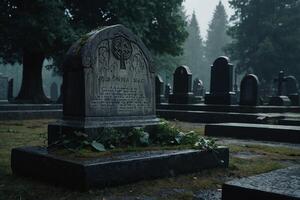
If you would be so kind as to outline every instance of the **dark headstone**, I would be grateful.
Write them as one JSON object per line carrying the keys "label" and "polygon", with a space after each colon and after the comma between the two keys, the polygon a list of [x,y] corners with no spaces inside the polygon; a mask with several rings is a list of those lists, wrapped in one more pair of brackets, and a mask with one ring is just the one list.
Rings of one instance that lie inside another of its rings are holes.
{"label": "dark headstone", "polygon": [[155,76],[154,72],[153,61],[149,52],[140,39],[136,36],[128,29],[121,25],[114,25],[91,32],[74,44],[69,50],[63,65],[63,120],[48,126],[48,142],[51,143],[57,140],[60,135],[76,131],[80,131],[85,133],[91,138],[97,137],[100,129],[104,127],[121,127],[153,125],[159,123],[156,117],[155,102]]}
{"label": "dark headstone", "polygon": [[11,100],[9,101],[13,100],[14,96],[13,98],[13,88],[14,84],[13,86],[14,81],[13,83],[14,79],[12,77],[8,82],[8,100]]}
{"label": "dark headstone", "polygon": [[276,106],[289,106],[291,105],[291,101],[290,100],[287,96],[283,95],[283,85],[285,81],[286,83],[286,78],[283,71],[280,71],[278,75],[278,78],[274,79],[274,82],[277,82],[277,91],[276,96],[271,97],[269,103],[269,105]]}
{"label": "dark headstone", "polygon": [[203,96],[204,92],[204,88],[203,83],[200,79],[196,78],[193,82],[193,92],[195,96]]}
{"label": "dark headstone", "polygon": [[233,76],[233,65],[230,63],[228,58],[224,56],[223,56],[216,59],[211,67],[211,77],[210,88],[210,92],[205,95],[205,104],[213,104],[226,105],[230,105],[236,103],[236,101],[235,92],[232,91],[233,87]]}
{"label": "dark headstone", "polygon": [[164,83],[160,75],[156,75],[155,79],[155,83],[156,99],[156,104],[160,104],[160,103],[164,102]]}
{"label": "dark headstone", "polygon": [[186,104],[193,103],[194,99],[193,100],[194,96],[191,90],[192,84],[192,74],[188,66],[179,66],[175,71],[173,75],[173,95],[172,93],[169,97],[169,103],[182,104]]}
{"label": "dark headstone", "polygon": [[240,89],[241,87],[240,96],[240,105],[242,105],[257,106],[259,103],[259,98],[258,94],[259,88],[259,81],[257,76],[253,74],[248,74],[242,79]]}
{"label": "dark headstone", "polygon": [[4,76],[1,73],[0,75],[0,103],[8,103],[8,77]]}
{"label": "dark headstone", "polygon": [[56,83],[54,82],[53,82],[50,87],[50,98],[52,101],[56,101],[58,98],[58,87]]}
{"label": "dark headstone", "polygon": [[287,76],[285,80],[285,95],[288,96],[291,101],[291,104],[294,106],[299,106],[300,104],[299,92],[297,91],[299,90],[298,85],[297,79],[293,76]]}

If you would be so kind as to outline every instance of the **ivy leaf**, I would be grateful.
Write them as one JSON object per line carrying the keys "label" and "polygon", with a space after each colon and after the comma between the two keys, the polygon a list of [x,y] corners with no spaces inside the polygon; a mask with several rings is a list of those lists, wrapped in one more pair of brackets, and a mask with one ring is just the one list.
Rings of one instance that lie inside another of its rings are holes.
{"label": "ivy leaf", "polygon": [[103,144],[99,143],[100,142],[93,141],[91,144],[92,147],[96,150],[100,152],[106,151],[106,150]]}

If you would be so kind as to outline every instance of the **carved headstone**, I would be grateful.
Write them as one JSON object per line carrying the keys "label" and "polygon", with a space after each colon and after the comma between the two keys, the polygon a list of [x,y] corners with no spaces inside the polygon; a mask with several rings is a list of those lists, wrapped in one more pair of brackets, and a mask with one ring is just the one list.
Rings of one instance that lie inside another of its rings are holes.
{"label": "carved headstone", "polygon": [[1,73],[0,75],[0,103],[8,103],[8,77],[4,76]]}
{"label": "carved headstone", "polygon": [[164,83],[160,75],[156,75],[155,79],[155,83],[156,99],[156,104],[160,104],[160,103],[164,102]]}
{"label": "carved headstone", "polygon": [[257,76],[253,74],[248,74],[242,79],[240,89],[240,105],[257,106],[259,103],[259,98],[258,94],[259,90],[259,81]]}
{"label": "carved headstone", "polygon": [[210,88],[210,92],[205,95],[205,104],[211,104],[230,105],[236,103],[236,101],[235,92],[231,91],[233,90],[233,65],[230,63],[228,58],[224,56],[223,56],[216,59],[211,67],[211,75]]}
{"label": "carved headstone", "polygon": [[274,78],[274,82],[277,82],[277,93],[276,95],[271,97],[269,103],[269,105],[276,106],[289,106],[291,105],[291,101],[290,100],[287,96],[283,95],[283,89],[286,89],[282,87],[286,81],[286,76],[285,76],[283,71],[280,71],[278,74],[278,76],[275,80]]}
{"label": "carved headstone", "polygon": [[54,82],[53,82],[50,87],[50,97],[52,101],[56,101],[58,98],[58,87],[56,83]]}
{"label": "carved headstone", "polygon": [[170,84],[171,83],[169,83],[165,85],[165,98],[167,102],[169,102],[168,98],[169,100],[169,96],[172,92],[172,88]]}
{"label": "carved headstone", "polygon": [[194,96],[191,89],[192,85],[192,74],[188,66],[179,66],[175,71],[173,75],[173,95],[172,93],[169,97],[169,103],[182,104],[188,104],[193,103],[194,99]]}
{"label": "carved headstone", "polygon": [[298,85],[297,79],[293,76],[287,76],[285,80],[285,95],[288,96],[291,101],[291,104],[294,106],[299,106],[300,104],[299,92],[297,91],[299,90]]}
{"label": "carved headstone", "polygon": [[130,30],[121,25],[114,25],[91,32],[75,43],[69,50],[63,65],[64,72],[63,77],[63,120],[60,121],[53,125],[49,125],[49,130],[54,134],[48,134],[50,143],[56,140],[55,132],[58,130],[66,131],[77,130],[83,131],[91,137],[97,137],[100,128],[107,127],[141,126],[157,124],[159,120],[156,118],[155,101],[155,77],[153,63],[150,53],[139,38],[133,34]]}
{"label": "carved headstone", "polygon": [[12,77],[8,82],[8,100],[11,100],[9,101],[13,100],[14,96],[13,98],[13,88],[14,84],[13,86],[14,80]]}

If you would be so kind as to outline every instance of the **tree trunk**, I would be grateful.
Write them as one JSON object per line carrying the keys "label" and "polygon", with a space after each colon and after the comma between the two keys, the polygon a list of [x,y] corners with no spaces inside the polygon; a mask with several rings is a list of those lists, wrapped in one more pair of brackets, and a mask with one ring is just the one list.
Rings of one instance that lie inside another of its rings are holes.
{"label": "tree trunk", "polygon": [[31,52],[27,50],[25,50],[23,56],[23,74],[21,88],[19,93],[17,97],[16,98],[16,102],[23,103],[49,103],[50,101],[45,95],[43,90],[42,77],[42,72],[43,62],[45,58],[44,54],[40,52]]}

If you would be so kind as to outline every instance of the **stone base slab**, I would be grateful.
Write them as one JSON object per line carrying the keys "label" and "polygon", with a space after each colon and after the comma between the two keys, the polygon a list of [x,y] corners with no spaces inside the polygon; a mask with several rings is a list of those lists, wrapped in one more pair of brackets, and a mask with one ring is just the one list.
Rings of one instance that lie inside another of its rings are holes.
{"label": "stone base slab", "polygon": [[11,156],[11,165],[13,173],[17,175],[31,177],[52,183],[58,185],[80,190],[87,190],[91,188],[102,188],[117,185],[130,183],[142,180],[174,176],[180,174],[196,172],[205,169],[219,167],[223,168],[228,167],[229,159],[229,150],[225,147],[220,147],[213,151],[185,150],[152,151],[142,152],[119,153],[109,156],[84,160],[74,160],[62,157],[49,153],[45,147],[23,147],[13,149]]}
{"label": "stone base slab", "polygon": [[249,177],[231,181],[226,183],[222,187],[222,200],[231,200],[235,199],[250,200],[300,200],[300,166],[295,166],[285,169],[277,170],[259,175]]}

